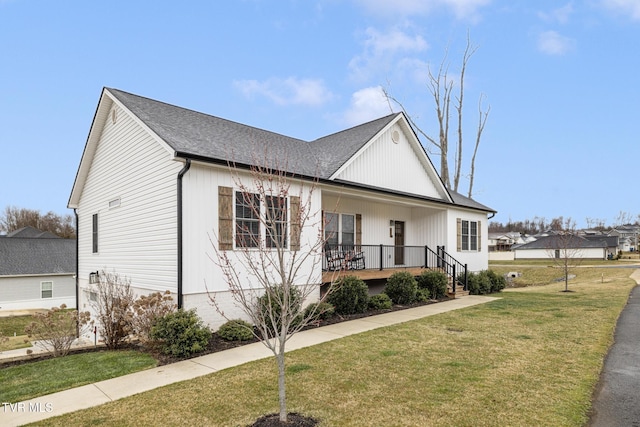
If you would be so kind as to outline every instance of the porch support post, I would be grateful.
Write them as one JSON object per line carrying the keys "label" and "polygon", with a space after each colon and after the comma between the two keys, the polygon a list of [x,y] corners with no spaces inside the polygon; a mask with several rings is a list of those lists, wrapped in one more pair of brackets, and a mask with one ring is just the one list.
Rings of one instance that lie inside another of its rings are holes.
{"label": "porch support post", "polygon": [[456,274],[456,266],[454,263],[452,266],[453,281],[452,282],[452,292],[454,295],[455,297],[456,291],[456,283],[457,279]]}
{"label": "porch support post", "polygon": [[465,268],[464,275],[464,290],[467,291],[468,289],[468,273],[467,264],[464,264],[464,270]]}

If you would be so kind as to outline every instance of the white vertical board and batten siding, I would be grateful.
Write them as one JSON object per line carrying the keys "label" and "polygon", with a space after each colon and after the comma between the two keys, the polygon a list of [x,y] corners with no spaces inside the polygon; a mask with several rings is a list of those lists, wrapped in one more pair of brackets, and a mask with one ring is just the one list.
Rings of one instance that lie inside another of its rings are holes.
{"label": "white vertical board and batten siding", "polygon": [[362,215],[362,245],[394,245],[394,238],[390,231],[390,221],[405,221],[405,246],[428,246],[434,250],[437,245],[444,245],[446,241],[446,233],[447,221],[446,210],[442,208],[432,207],[418,201],[414,205],[400,204],[394,203],[392,199],[387,200],[370,195],[366,199],[341,196],[325,195],[323,199],[323,208],[325,212],[333,212]]}
{"label": "white vertical board and batten siding", "polygon": [[[183,294],[191,294],[213,292],[228,292],[228,286],[220,268],[217,264],[217,257],[214,245],[217,245],[218,221],[218,187],[223,186],[238,189],[236,178],[251,189],[253,177],[247,172],[239,172],[235,179],[227,167],[203,164],[194,162],[183,180]],[[307,248],[318,238],[321,208],[320,191],[314,193],[311,208],[312,217],[301,232],[301,248]],[[299,278],[306,278],[312,270],[310,261],[301,269]],[[291,182],[290,195],[299,195],[299,188],[296,182]],[[257,283],[251,283],[251,278],[247,274],[247,286],[258,286]],[[236,251],[226,251],[232,260]],[[318,270],[318,281],[322,275]]]}
{"label": "white vertical board and batten siding", "polygon": [[[103,269],[116,272],[131,279],[132,287],[146,291],[162,291],[167,289],[176,293],[177,283],[177,203],[176,176],[184,164],[174,161],[170,152],[129,113],[114,103],[101,131],[91,166],[86,179],[78,207],[79,223],[79,272],[81,284],[87,285],[90,272]],[[92,254],[92,215],[98,213],[98,254]],[[116,198],[120,198],[120,206],[110,208],[108,203]],[[115,123],[111,114],[115,109]]]}
{"label": "white vertical board and batten siding", "polygon": [[[343,180],[396,191],[441,199],[444,197],[434,184],[432,175],[421,159],[425,153],[417,153],[413,146],[407,138],[402,128],[397,124],[384,131],[367,145],[340,171],[336,174],[335,179]],[[394,142],[391,135],[397,131],[398,141]]]}
{"label": "white vertical board and batten siding", "polygon": [[[468,271],[476,272],[488,269],[488,221],[486,212],[471,210],[461,209],[449,209],[448,214],[449,230],[448,243],[444,249],[462,264],[467,264]],[[470,221],[480,221],[480,240],[478,243],[480,247],[480,251],[457,251],[457,218]]]}

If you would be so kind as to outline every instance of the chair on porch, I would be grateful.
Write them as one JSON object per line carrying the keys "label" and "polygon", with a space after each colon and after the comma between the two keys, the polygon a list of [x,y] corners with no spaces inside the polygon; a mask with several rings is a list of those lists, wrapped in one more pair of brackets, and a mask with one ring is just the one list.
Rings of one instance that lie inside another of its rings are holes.
{"label": "chair on porch", "polygon": [[327,270],[332,271],[336,271],[341,270],[344,263],[344,255],[342,251],[337,248],[339,247],[329,245],[325,245],[324,252],[327,263]]}
{"label": "chair on porch", "polygon": [[365,269],[365,257],[363,252],[355,250],[354,246],[346,247],[334,246],[326,245],[324,251],[327,264],[327,270],[331,271],[348,270],[354,270]]}
{"label": "chair on porch", "polygon": [[356,250],[353,246],[348,249],[343,251],[345,261],[344,265],[346,270],[356,270],[365,269],[365,257],[363,252]]}

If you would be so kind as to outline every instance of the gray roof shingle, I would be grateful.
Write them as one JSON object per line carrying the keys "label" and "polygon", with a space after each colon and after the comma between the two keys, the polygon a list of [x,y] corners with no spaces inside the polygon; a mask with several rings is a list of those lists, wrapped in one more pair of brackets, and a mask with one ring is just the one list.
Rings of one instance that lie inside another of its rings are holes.
{"label": "gray roof shingle", "polygon": [[[230,162],[245,165],[261,164],[266,156],[270,165],[284,171],[305,176],[327,179],[398,114],[393,114],[350,129],[309,142],[212,116],[111,88],[106,89],[111,93],[171,147],[180,156],[207,159],[213,161]],[[287,165],[282,165],[282,159],[286,159]]]}
{"label": "gray roof shingle", "polygon": [[0,276],[15,275],[75,273],[76,269],[76,239],[50,238],[35,238],[5,237],[0,240]]}
{"label": "gray roof shingle", "polygon": [[[327,180],[344,164],[385,127],[403,113],[396,113],[311,141],[301,140],[154,100],[111,88],[104,88],[111,94],[172,148],[176,156],[224,164],[231,163],[241,166],[264,165],[280,171],[302,176]],[[491,212],[496,211],[450,190],[455,205]]]}
{"label": "gray roof shingle", "polygon": [[573,249],[588,248],[602,248],[607,247],[607,243],[603,240],[589,240],[580,236],[574,235],[565,236],[555,234],[541,237],[534,241],[518,246],[517,249],[560,249],[569,248]]}

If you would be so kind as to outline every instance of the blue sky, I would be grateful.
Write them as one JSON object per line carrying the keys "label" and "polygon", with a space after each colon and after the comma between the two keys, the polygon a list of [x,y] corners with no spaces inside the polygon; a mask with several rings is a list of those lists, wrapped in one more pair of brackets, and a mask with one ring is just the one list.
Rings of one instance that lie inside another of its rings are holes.
{"label": "blue sky", "polygon": [[[464,131],[469,144],[475,136],[478,100],[482,93],[491,109],[476,161],[474,198],[499,212],[494,221],[571,217],[584,227],[588,217],[613,223],[621,210],[635,217],[640,213],[635,181],[640,181],[640,2],[636,0],[531,1],[527,0],[241,0],[221,2],[0,0],[0,210],[8,205],[71,214],[66,205],[102,87],[112,87],[294,137],[311,140],[390,113],[389,106],[380,94],[382,86],[397,97],[427,134],[437,135],[433,101],[427,89],[427,69],[439,66],[448,50],[449,75],[456,79],[468,32],[477,49],[466,70]],[[466,146],[464,168],[468,168],[472,145]],[[462,183],[460,192],[466,193],[467,182]]]}

